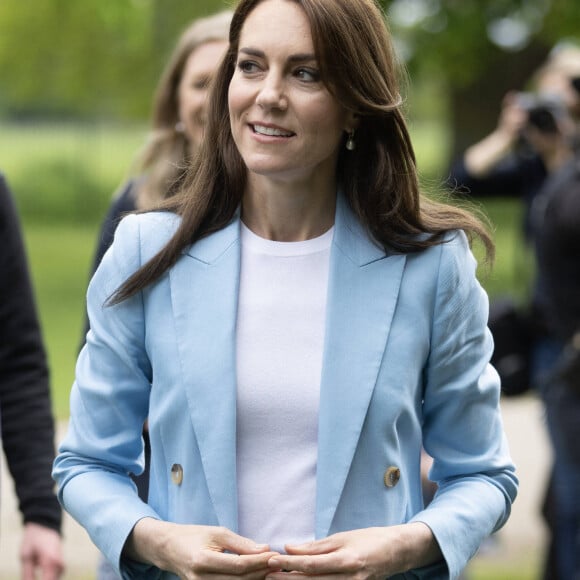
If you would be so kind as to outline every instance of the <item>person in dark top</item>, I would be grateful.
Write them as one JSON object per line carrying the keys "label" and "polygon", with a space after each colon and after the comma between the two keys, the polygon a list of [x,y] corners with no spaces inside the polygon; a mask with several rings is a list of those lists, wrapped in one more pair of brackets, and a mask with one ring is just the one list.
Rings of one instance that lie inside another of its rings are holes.
{"label": "person in dark top", "polygon": [[[565,46],[552,52],[545,63],[537,72],[533,79],[534,93],[509,92],[504,99],[497,127],[487,136],[467,149],[460,159],[455,160],[451,168],[448,183],[456,194],[481,198],[490,197],[509,197],[521,199],[524,208],[522,225],[525,243],[531,248],[535,239],[535,223],[532,216],[536,199],[544,184],[550,175],[558,172],[573,156],[573,140],[576,133],[575,125],[580,105],[580,96],[573,84],[574,75],[580,75],[580,49]],[[544,303],[543,281],[539,275],[532,282],[529,310],[532,314],[534,335],[531,341],[530,386],[535,386],[547,369],[549,356],[545,356],[544,338],[548,333]]]}
{"label": "person in dark top", "polygon": [[[527,325],[526,343],[529,347],[529,379],[526,386],[534,388],[541,396],[549,419],[555,415],[554,397],[548,393],[558,387],[552,384],[553,368],[560,355],[563,345],[562,334],[556,330],[554,301],[564,301],[571,306],[576,301],[562,295],[572,287],[565,279],[572,269],[560,267],[567,254],[552,251],[543,219],[546,189],[559,180],[573,161],[580,118],[580,48],[573,45],[557,45],[532,80],[534,93],[511,92],[505,97],[497,127],[487,136],[467,149],[452,165],[448,183],[458,195],[468,194],[474,197],[510,197],[520,199],[523,205],[523,240],[538,258],[527,309],[531,323]],[[568,470],[561,470],[561,437],[555,436],[550,420],[548,425],[556,459],[555,468],[550,476],[543,509],[550,535],[543,578],[549,580],[572,577],[560,572],[563,565],[569,570],[570,564],[560,564],[562,548],[566,552],[573,543],[577,525],[557,516],[569,504],[567,490],[557,483],[568,479]],[[552,265],[544,258],[549,254]],[[504,376],[506,385],[512,379]],[[502,344],[499,336],[495,344]],[[517,395],[523,390],[518,387]]]}
{"label": "person in dark top", "polygon": [[530,212],[535,198],[548,175],[563,166],[571,157],[569,145],[562,137],[562,124],[568,117],[577,123],[580,119],[580,96],[577,82],[580,75],[580,47],[563,44],[556,46],[531,80],[533,93],[509,92],[504,98],[497,126],[490,134],[468,148],[459,158],[455,159],[450,169],[448,184],[459,193],[468,193],[476,197],[511,197],[523,200],[525,210],[523,227],[526,240],[531,243],[534,235]]}
{"label": "person in dark top", "polygon": [[54,425],[50,401],[48,365],[33,293],[18,215],[5,178],[0,174],[0,418],[2,445],[9,470],[14,482],[24,527],[20,551],[23,578],[34,578],[38,572],[45,579],[58,579],[64,570],[60,532],[62,512],[54,491],[51,476],[51,468],[54,457]]}
{"label": "person in dark top", "polygon": [[552,545],[557,568],[557,578],[580,578],[580,504],[577,497],[580,492],[580,452],[578,446],[580,435],[580,157],[576,157],[556,174],[551,176],[538,196],[533,215],[537,231],[535,246],[538,272],[543,282],[544,307],[547,314],[546,318],[555,348],[553,371],[540,385],[546,405],[546,417],[554,454],[554,467],[552,479],[552,488],[555,501],[552,509],[557,541]]}
{"label": "person in dark top", "polygon": [[546,308],[550,314],[548,319],[553,333],[566,341],[580,329],[580,157],[576,157],[548,181],[538,199],[536,210],[539,223],[536,238],[536,252],[538,268],[542,273],[545,280],[546,297]]}
{"label": "person in dark top", "polygon": [[[574,142],[577,133],[576,124],[580,116],[580,95],[573,81],[580,73],[580,49],[571,45],[555,48],[533,79],[534,93],[509,93],[505,97],[497,127],[487,136],[467,149],[463,155],[453,163],[448,180],[449,185],[457,195],[467,194],[476,197],[512,197],[521,199],[524,206],[523,229],[525,242],[533,248],[537,227],[533,216],[536,200],[548,178],[570,162],[574,155]],[[547,354],[546,336],[549,343],[550,333],[545,306],[544,285],[541,273],[536,273],[531,290],[530,307],[534,320],[534,333],[531,350],[531,387],[535,386],[549,370],[551,356]]]}

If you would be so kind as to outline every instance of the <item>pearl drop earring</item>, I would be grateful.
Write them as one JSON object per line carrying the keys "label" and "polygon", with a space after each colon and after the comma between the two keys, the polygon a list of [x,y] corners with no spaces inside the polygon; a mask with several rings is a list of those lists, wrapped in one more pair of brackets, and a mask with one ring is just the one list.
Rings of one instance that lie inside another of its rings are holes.
{"label": "pearl drop earring", "polygon": [[354,130],[349,132],[348,138],[346,142],[346,149],[350,151],[354,151],[356,147],[356,144],[354,138]]}

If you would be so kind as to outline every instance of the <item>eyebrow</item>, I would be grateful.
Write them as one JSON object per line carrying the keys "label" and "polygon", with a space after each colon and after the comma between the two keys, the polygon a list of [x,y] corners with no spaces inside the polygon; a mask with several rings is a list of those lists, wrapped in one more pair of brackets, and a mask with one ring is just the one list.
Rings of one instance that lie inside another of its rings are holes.
{"label": "eyebrow", "polygon": [[[312,53],[298,53],[289,56],[288,61],[291,63],[301,62],[316,61],[316,56]],[[264,52],[258,49],[253,48],[249,47],[241,47],[238,52],[243,53],[250,56],[254,56],[260,58],[265,58],[266,56]]]}

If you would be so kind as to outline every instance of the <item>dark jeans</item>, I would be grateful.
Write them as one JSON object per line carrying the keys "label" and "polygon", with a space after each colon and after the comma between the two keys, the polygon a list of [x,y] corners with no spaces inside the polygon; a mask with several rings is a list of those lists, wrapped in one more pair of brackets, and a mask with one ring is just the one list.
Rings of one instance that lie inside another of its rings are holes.
{"label": "dark jeans", "polygon": [[553,508],[553,532],[555,536],[554,548],[557,567],[557,578],[563,580],[580,580],[580,464],[574,458],[574,454],[570,453],[571,447],[579,444],[578,437],[580,422],[580,396],[570,390],[567,385],[554,379],[550,373],[562,351],[562,342],[549,338],[543,338],[537,343],[534,353],[535,382],[542,397],[545,406],[548,431],[554,455],[554,465],[552,478]]}

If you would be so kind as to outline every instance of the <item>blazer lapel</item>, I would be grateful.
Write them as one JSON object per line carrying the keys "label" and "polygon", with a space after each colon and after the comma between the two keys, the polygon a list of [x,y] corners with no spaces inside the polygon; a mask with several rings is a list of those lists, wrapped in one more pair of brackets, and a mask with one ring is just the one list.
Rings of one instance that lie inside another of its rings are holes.
{"label": "blazer lapel", "polygon": [[380,367],[396,303],[405,261],[404,255],[389,255],[372,242],[350,210],[344,197],[339,194],[335,225],[335,234],[331,255],[325,345],[321,384],[317,476],[316,535],[319,539],[328,535],[332,522],[354,455]]}
{"label": "blazer lapel", "polygon": [[236,441],[236,384],[235,339],[240,264],[239,219],[235,219],[224,229],[195,243],[170,271],[172,300],[183,376],[194,430],[196,434],[208,487],[219,524],[237,530]]}

